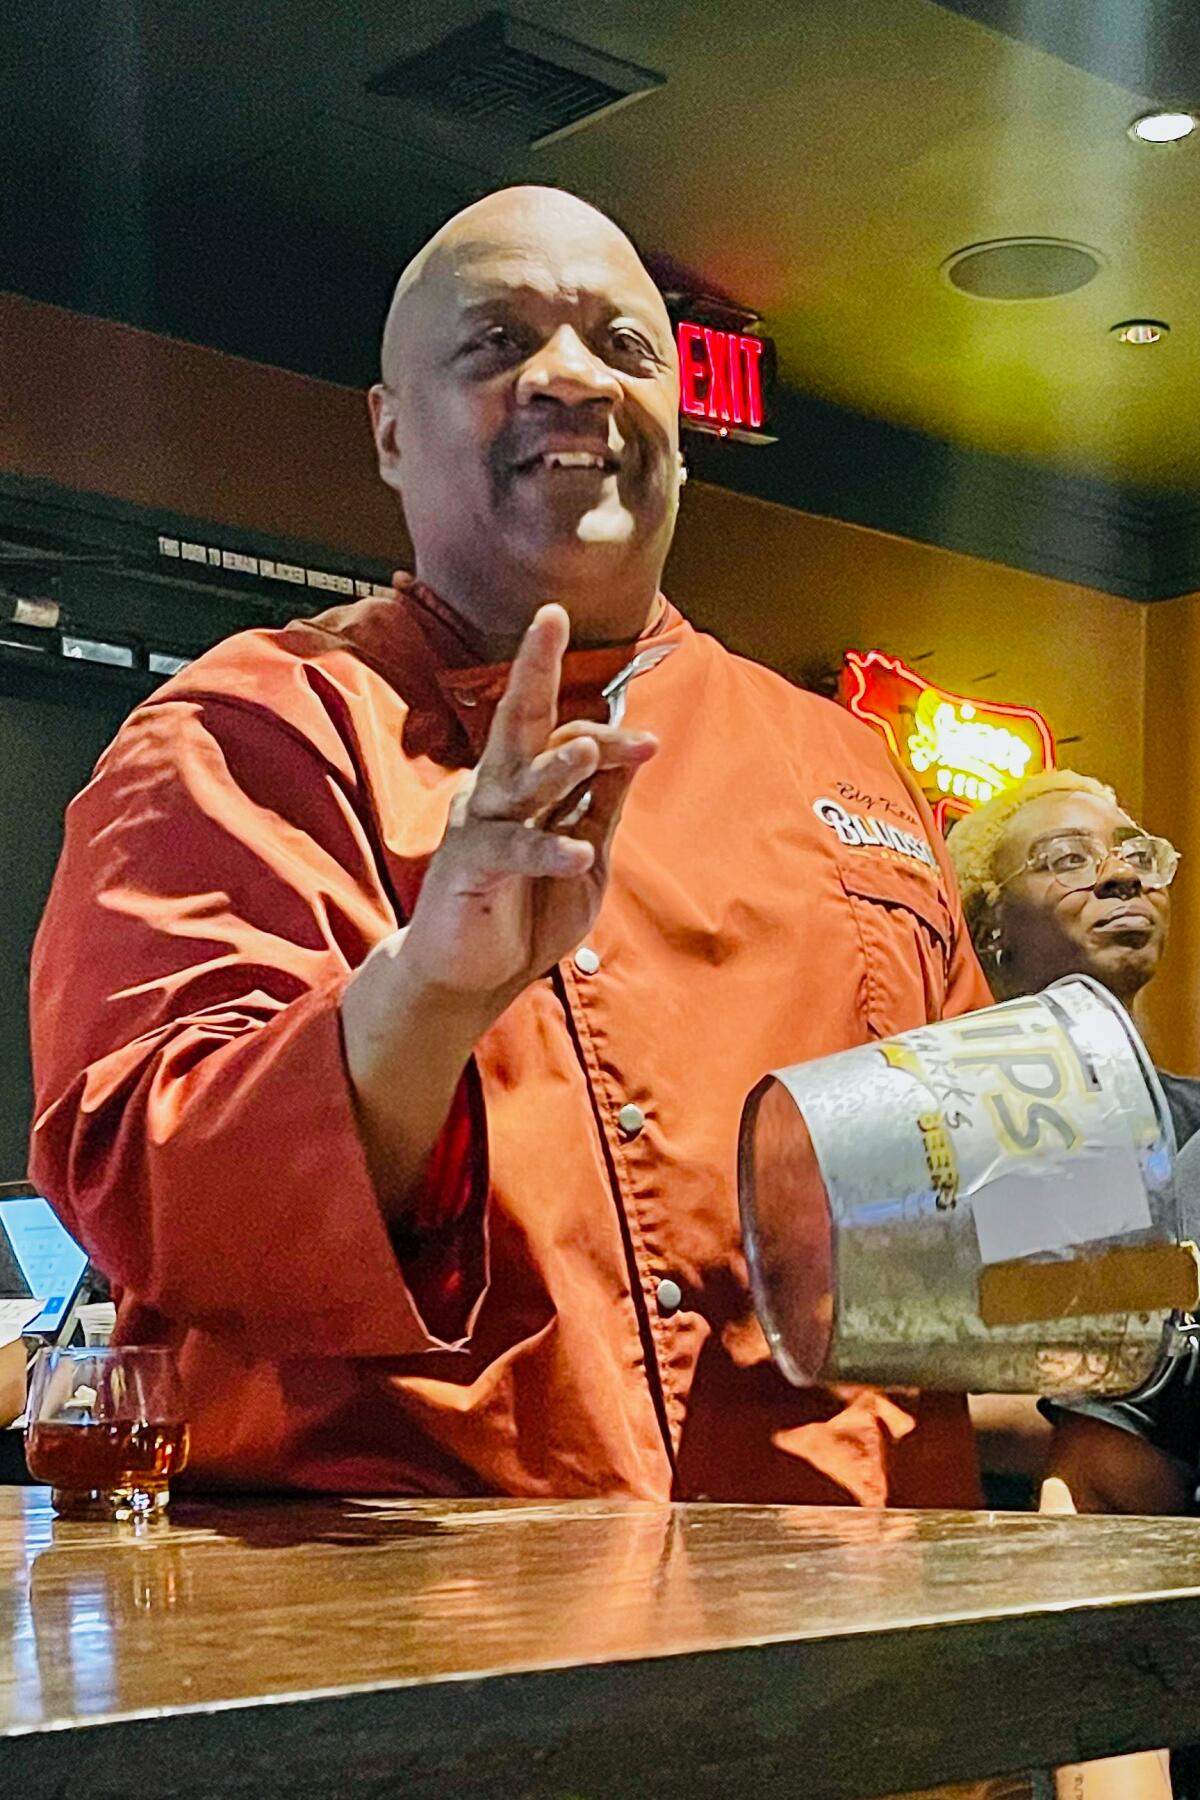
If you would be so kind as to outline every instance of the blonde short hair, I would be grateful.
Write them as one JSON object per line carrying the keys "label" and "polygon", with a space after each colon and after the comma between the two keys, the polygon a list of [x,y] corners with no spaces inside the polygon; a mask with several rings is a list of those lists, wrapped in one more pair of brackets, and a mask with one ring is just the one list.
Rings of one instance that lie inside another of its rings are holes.
{"label": "blonde short hair", "polygon": [[1036,774],[997,794],[991,801],[956,823],[947,838],[948,851],[954,866],[968,922],[975,923],[983,912],[999,899],[1000,890],[996,878],[995,866],[998,849],[1009,823],[1026,804],[1050,792],[1077,792],[1098,796],[1119,804],[1115,792],[1097,779],[1071,770],[1054,770]]}

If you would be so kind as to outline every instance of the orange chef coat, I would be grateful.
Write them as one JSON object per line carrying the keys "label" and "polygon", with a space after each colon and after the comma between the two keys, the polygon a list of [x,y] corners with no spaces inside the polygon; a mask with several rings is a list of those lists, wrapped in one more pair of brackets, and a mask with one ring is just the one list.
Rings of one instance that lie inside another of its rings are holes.
{"label": "orange chef coat", "polygon": [[[627,724],[659,734],[661,752],[636,778],[617,836],[608,893],[587,944],[524,992],[479,1042],[433,1159],[413,1231],[389,1236],[360,1147],[340,1040],[339,1001],[350,972],[410,914],[463,772],[477,759],[506,676],[428,591],[403,578],[397,593],[217,645],[135,710],[68,811],[65,849],[33,955],[32,1012],[37,1110],[31,1173],[120,1291],[119,1338],[178,1346],[198,1477],[210,1483],[362,1491],[966,1505],[979,1503],[975,1451],[962,1397],[791,1388],[775,1370],[749,1304],[734,1173],[741,1104],[763,1072],[988,1003],[942,848],[926,810],[871,730],[839,708],[728,652],[665,603],[643,641],[674,645],[672,655],[629,687]],[[599,689],[632,655],[629,646],[567,654],[560,716],[606,717]]]}

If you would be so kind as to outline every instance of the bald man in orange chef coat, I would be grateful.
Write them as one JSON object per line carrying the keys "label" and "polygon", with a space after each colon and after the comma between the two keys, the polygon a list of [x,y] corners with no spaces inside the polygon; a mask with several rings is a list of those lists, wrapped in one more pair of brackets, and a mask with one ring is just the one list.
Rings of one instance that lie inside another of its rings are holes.
{"label": "bald man in orange chef coat", "polygon": [[[743,1098],[764,1072],[987,1003],[944,854],[923,804],[866,725],[697,633],[659,589],[681,485],[676,351],[662,299],[627,238],[593,208],[557,191],[518,188],[489,196],[442,229],[400,279],[370,403],[381,476],[402,498],[416,560],[393,594],[220,643],[135,710],[69,812],[65,849],[33,959],[34,1178],[120,1290],[118,1338],[177,1346],[194,1430],[194,1477],[209,1484],[428,1494],[595,1495],[950,1506],[977,1503],[976,1459],[962,1398],[789,1387],[774,1369],[752,1313],[738,1228],[735,1143]],[[612,721],[603,690],[644,651],[663,652],[626,683],[624,721]]]}

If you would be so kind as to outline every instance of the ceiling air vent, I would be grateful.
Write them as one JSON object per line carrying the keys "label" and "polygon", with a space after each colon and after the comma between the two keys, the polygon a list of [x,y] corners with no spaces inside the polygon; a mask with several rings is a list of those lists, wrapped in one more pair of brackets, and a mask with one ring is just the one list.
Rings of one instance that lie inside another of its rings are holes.
{"label": "ceiling air vent", "polygon": [[422,53],[401,60],[367,82],[367,92],[411,102],[443,119],[465,124],[531,147],[541,147],[662,86],[666,77],[597,51],[564,36],[532,26],[495,11],[471,25],[448,35]]}
{"label": "ceiling air vent", "polygon": [[1049,299],[1071,293],[1091,282],[1104,264],[1103,254],[1084,244],[1048,237],[1016,237],[974,244],[957,251],[941,265],[945,277],[953,287],[976,299],[1003,301],[1028,301]]}

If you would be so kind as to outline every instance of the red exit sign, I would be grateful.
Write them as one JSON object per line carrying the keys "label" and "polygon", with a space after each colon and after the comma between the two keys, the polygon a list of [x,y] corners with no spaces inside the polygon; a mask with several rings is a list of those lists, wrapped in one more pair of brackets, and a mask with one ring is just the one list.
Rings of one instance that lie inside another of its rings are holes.
{"label": "red exit sign", "polygon": [[748,334],[710,327],[684,320],[676,326],[681,382],[681,410],[684,416],[718,430],[758,430],[764,422],[763,381],[764,340]]}

